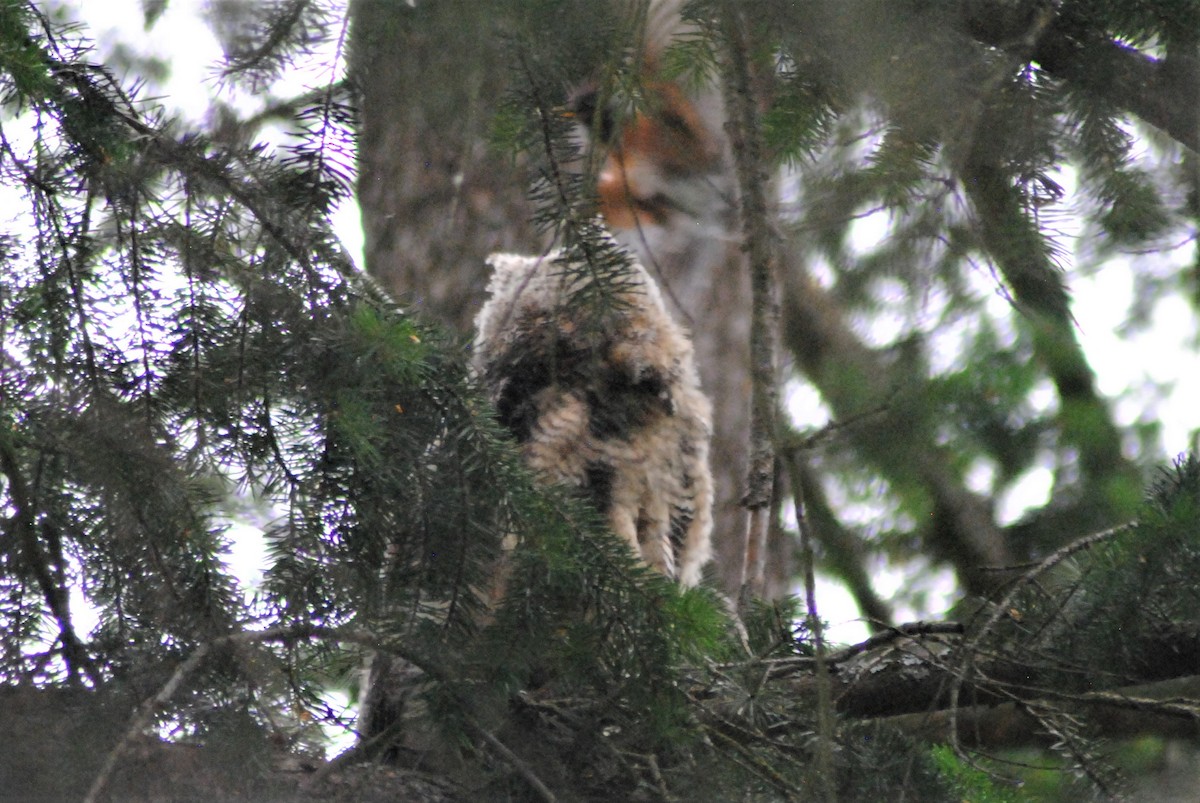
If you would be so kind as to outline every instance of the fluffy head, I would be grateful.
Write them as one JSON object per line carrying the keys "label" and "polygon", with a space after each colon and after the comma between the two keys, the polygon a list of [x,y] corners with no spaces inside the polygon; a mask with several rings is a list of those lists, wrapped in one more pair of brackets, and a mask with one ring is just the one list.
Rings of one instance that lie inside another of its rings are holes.
{"label": "fluffy head", "polygon": [[614,304],[600,315],[571,300],[592,281],[563,263],[557,254],[539,258],[497,253],[488,260],[493,270],[488,300],[478,315],[473,363],[488,390],[500,420],[519,442],[526,461],[543,480],[582,488],[614,529],[648,565],[686,585],[695,585],[710,554],[712,482],[708,461],[711,421],[710,404],[700,389],[689,338],[667,313],[654,280],[636,263],[615,292]]}

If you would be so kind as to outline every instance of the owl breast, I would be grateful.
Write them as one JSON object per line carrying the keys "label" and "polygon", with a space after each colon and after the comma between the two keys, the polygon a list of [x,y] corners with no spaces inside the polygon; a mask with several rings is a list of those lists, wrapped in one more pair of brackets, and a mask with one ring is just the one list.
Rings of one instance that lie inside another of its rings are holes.
{"label": "owl breast", "polygon": [[612,529],[647,565],[688,586],[699,582],[702,565],[710,558],[712,483],[707,454],[712,433],[710,405],[699,385],[690,339],[666,312],[655,282],[639,264],[630,265],[608,310],[595,315],[577,300],[589,282],[584,271],[570,270],[560,256],[533,257],[499,254],[488,259],[493,272],[487,301],[478,315],[473,362],[503,424],[517,441],[527,464],[542,481],[575,487],[604,515]]}

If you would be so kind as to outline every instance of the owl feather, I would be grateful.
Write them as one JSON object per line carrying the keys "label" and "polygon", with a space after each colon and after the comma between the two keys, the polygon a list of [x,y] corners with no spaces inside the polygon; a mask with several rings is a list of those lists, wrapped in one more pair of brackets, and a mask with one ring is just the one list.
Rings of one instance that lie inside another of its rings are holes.
{"label": "owl feather", "polygon": [[610,306],[599,313],[573,301],[594,279],[556,253],[542,258],[498,253],[487,261],[493,270],[488,298],[477,318],[473,363],[495,406],[499,420],[516,438],[526,462],[542,481],[577,487],[606,518],[612,529],[649,566],[687,586],[696,584],[711,552],[713,490],[708,455],[711,432],[711,407],[699,384],[690,338],[665,310],[657,285],[641,265],[634,263],[613,290]]}

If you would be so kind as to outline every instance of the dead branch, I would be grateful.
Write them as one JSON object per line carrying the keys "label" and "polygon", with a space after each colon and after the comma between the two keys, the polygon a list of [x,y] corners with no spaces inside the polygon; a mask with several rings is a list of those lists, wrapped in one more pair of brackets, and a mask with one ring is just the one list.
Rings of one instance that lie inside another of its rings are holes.
{"label": "dead branch", "polygon": [[[317,639],[359,644],[386,654],[396,653],[372,634],[364,630],[331,628],[317,625],[299,625],[235,633],[201,644],[182,662],[164,685],[153,695],[143,701],[130,721],[124,736],[110,751],[84,799],[85,803],[93,803],[100,799],[122,757],[134,743],[150,726],[157,711],[170,702],[183,684],[204,662],[210,654],[232,646],[271,642],[290,642],[311,639]],[[404,659],[413,663],[432,676],[441,676],[440,672],[418,656],[404,655]]]}
{"label": "dead branch", "polygon": [[726,103],[730,117],[727,128],[738,182],[744,249],[748,257],[752,295],[750,346],[751,382],[750,439],[745,506],[749,510],[741,601],[750,596],[760,596],[764,586],[764,561],[774,480],[777,397],[777,354],[779,310],[777,286],[778,264],[778,237],[772,228],[767,199],[768,178],[761,169],[764,162],[762,133],[751,76],[751,45],[743,8],[731,2],[722,6],[722,36],[727,58],[723,74]]}
{"label": "dead branch", "polygon": [[[1191,676],[1152,684],[1085,695],[1063,695],[1074,701],[1073,710],[1085,717],[1094,731],[1108,738],[1132,738],[1149,734],[1167,738],[1193,739],[1200,735],[1200,676]],[[994,749],[1034,745],[1049,746],[1052,740],[1042,727],[1039,719],[1022,702],[1010,702],[992,706],[983,705],[960,708],[954,716],[949,710],[915,713],[883,718],[878,721],[919,739],[933,743],[946,743],[957,740],[961,747]]]}

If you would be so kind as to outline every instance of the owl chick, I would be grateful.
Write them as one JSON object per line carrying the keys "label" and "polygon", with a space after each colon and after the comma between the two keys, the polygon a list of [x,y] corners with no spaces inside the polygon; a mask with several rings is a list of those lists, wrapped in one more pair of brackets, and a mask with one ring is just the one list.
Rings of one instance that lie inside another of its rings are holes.
{"label": "owl chick", "polygon": [[477,317],[473,362],[490,395],[502,424],[512,432],[528,465],[543,481],[579,487],[607,519],[612,529],[650,566],[687,586],[695,585],[710,554],[712,483],[708,459],[711,424],[710,404],[700,389],[689,336],[668,316],[655,282],[639,264],[633,264],[614,292],[616,301],[602,314],[593,314],[571,298],[593,281],[554,254],[540,258],[498,253],[488,258],[493,274],[488,288],[490,296]]}

